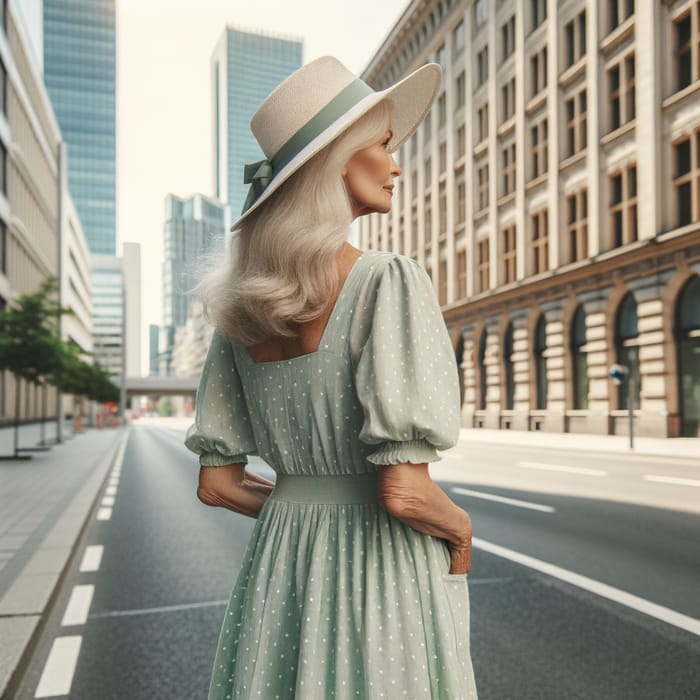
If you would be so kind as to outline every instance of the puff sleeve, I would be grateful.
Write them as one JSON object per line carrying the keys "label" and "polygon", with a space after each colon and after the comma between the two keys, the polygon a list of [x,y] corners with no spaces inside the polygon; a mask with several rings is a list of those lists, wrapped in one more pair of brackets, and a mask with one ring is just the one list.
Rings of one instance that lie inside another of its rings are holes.
{"label": "puff sleeve", "polygon": [[248,463],[247,454],[257,454],[257,448],[239,374],[236,365],[231,342],[215,329],[205,361],[196,394],[194,422],[187,431],[184,443],[187,448],[198,455],[200,466],[221,466],[234,463]]}
{"label": "puff sleeve", "polygon": [[377,446],[376,450],[367,456],[368,461],[381,465],[409,462],[418,463],[442,460],[437,452],[454,446],[458,442],[460,429],[460,397],[457,364],[452,346],[429,275],[418,262],[406,256],[395,254],[379,274],[375,303],[370,316],[370,328],[355,368],[356,391],[364,412],[364,420],[358,436],[362,442]]}

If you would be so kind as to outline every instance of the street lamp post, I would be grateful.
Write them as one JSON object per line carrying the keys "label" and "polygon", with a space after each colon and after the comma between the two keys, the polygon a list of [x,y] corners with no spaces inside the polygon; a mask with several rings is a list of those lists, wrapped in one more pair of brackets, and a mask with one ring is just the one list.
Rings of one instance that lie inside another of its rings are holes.
{"label": "street lamp post", "polygon": [[616,385],[621,385],[627,378],[628,400],[628,413],[629,429],[630,449],[633,449],[634,445],[633,403],[635,392],[635,380],[634,376],[625,365],[615,364],[610,369],[610,376]]}

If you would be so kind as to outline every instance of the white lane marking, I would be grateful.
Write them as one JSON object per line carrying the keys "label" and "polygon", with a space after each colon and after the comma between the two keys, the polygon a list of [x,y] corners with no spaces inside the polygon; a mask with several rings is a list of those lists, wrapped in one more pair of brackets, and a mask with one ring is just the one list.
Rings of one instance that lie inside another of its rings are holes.
{"label": "white lane marking", "polygon": [[107,520],[111,519],[112,509],[111,507],[100,507],[97,513],[97,520]]}
{"label": "white lane marking", "polygon": [[689,486],[700,487],[700,480],[677,477],[673,477],[652,475],[643,475],[642,479],[649,481]]}
{"label": "white lane marking", "polygon": [[114,496],[117,492],[117,487],[115,486],[111,486],[111,485],[106,487],[105,492],[106,495]]}
{"label": "white lane marking", "polygon": [[516,466],[523,468],[565,472],[591,476],[606,476],[608,472],[603,470],[583,468],[534,462],[518,462]]}
{"label": "white lane marking", "polygon": [[69,695],[82,640],[80,635],[75,636],[65,636],[54,639],[52,646],[37,687],[34,697],[39,698]]}
{"label": "white lane marking", "polygon": [[74,585],[68,604],[61,622],[61,626],[85,624],[93,596],[95,586],[91,584]]}
{"label": "white lane marking", "polygon": [[514,506],[552,513],[556,511],[554,507],[506,497],[481,492],[459,487],[453,487],[450,489],[454,492],[479,498],[505,503]]}
{"label": "white lane marking", "polygon": [[109,617],[131,616],[191,609],[196,608],[215,606],[219,606],[228,604],[229,600],[224,600],[208,601],[204,602],[155,607],[140,609],[130,609],[97,613],[90,616],[91,619]]}
{"label": "white lane marking", "polygon": [[90,572],[99,570],[103,553],[104,547],[103,545],[89,545],[86,549],[81,562],[80,569],[81,572]]}
{"label": "white lane marking", "polygon": [[105,506],[113,506],[116,499],[112,496],[104,496],[102,500],[102,505]]}
{"label": "white lane marking", "polygon": [[108,482],[109,485],[117,486],[119,482],[119,478],[115,477],[111,477]]}
{"label": "white lane marking", "polygon": [[606,584],[538,559],[481,539],[473,536],[472,541],[473,546],[518,563],[564,581],[600,596],[614,601],[645,614],[700,636],[700,619],[696,619]]}

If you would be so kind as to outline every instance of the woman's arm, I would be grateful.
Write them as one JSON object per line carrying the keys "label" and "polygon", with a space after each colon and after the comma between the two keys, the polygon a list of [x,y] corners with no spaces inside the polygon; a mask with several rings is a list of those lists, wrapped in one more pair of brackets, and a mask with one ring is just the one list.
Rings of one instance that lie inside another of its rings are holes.
{"label": "woman's arm", "polygon": [[440,487],[432,481],[428,469],[428,463],[417,464],[404,463],[384,466],[380,470],[379,487],[379,504],[391,514],[415,529],[447,540],[451,559],[450,573],[459,574],[468,572],[471,567],[471,553],[472,525],[470,515],[454,503]]}
{"label": "woman's arm", "polygon": [[197,496],[202,503],[214,507],[223,507],[238,513],[257,518],[263,505],[274,487],[274,483],[246,469],[244,462],[229,465],[212,467],[200,466],[199,481]]}

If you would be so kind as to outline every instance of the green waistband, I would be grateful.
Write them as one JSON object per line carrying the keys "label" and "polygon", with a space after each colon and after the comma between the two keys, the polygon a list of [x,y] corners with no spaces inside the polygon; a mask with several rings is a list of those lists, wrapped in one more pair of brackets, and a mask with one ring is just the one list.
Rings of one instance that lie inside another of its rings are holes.
{"label": "green waistband", "polygon": [[278,474],[275,487],[269,498],[275,500],[309,504],[338,504],[377,503],[378,472],[363,474],[333,475],[300,475]]}

